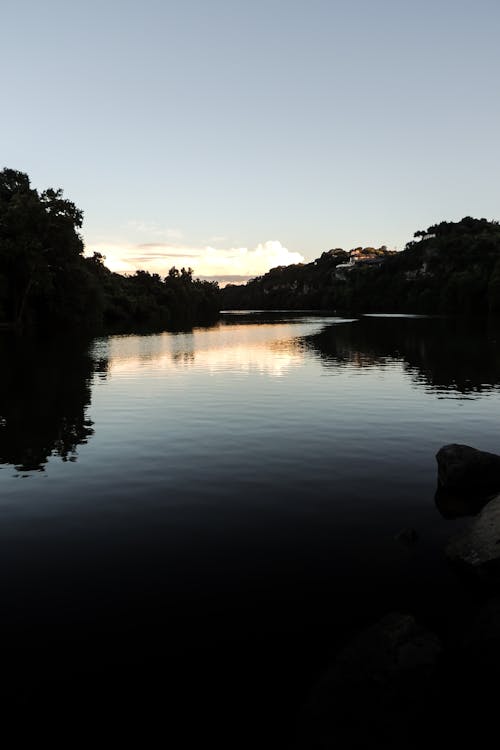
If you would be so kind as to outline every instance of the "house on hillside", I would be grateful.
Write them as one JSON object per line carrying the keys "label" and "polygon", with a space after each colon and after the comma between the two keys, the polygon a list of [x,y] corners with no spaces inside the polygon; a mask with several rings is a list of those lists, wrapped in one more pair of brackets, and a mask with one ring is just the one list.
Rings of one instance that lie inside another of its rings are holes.
{"label": "house on hillside", "polygon": [[364,266],[372,266],[376,267],[382,265],[385,260],[390,256],[394,255],[396,251],[389,251],[385,245],[379,248],[367,247],[366,248],[360,247],[355,248],[349,251],[349,262],[338,264],[335,270],[335,278],[342,280],[346,280],[346,274],[350,272],[354,267]]}

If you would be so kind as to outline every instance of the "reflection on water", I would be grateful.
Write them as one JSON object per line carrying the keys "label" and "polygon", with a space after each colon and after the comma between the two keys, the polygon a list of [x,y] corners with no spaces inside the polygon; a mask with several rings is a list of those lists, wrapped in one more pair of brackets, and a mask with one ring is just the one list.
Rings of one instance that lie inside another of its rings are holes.
{"label": "reflection on water", "polygon": [[471,395],[498,389],[500,379],[500,336],[497,342],[495,325],[485,320],[476,321],[403,315],[368,315],[355,319],[277,314],[241,313],[226,315],[218,326],[175,335],[113,337],[101,342],[113,374],[136,371],[145,365],[164,370],[195,366],[210,373],[227,370],[265,373],[271,376],[282,376],[288,369],[305,364],[308,355],[317,356],[330,374],[340,373],[344,368],[382,368],[400,363],[415,385],[421,385],[430,391],[449,391],[451,395]]}
{"label": "reflection on water", "polygon": [[294,338],[303,331],[309,330],[312,324],[275,323],[255,325],[222,324],[210,330],[205,329],[176,335],[166,334],[146,338],[132,337],[116,337],[101,343],[109,360],[109,370],[112,375],[137,372],[144,367],[166,371],[194,367],[206,370],[207,374],[213,374],[219,371],[248,372],[261,372],[279,378],[288,369],[301,364],[305,357],[304,352],[294,345]]}
{"label": "reflection on water", "polygon": [[358,320],[291,313],[240,313],[226,314],[218,325],[175,334],[113,336],[97,340],[90,351],[87,342],[64,340],[34,342],[5,337],[0,341],[2,365],[0,377],[0,463],[14,465],[20,472],[42,469],[52,455],[71,461],[76,460],[78,446],[84,444],[93,433],[93,424],[88,415],[92,378],[149,377],[194,369],[207,375],[263,375],[281,379],[294,370],[307,370],[317,359],[330,375],[366,370],[382,372],[396,369],[408,375],[413,386],[442,397],[471,398],[497,391],[500,383],[500,345],[495,325],[484,320],[477,321],[403,316],[362,316]]}
{"label": "reflection on water", "polygon": [[[195,715],[220,720],[220,707],[233,717],[239,739],[242,726],[256,726],[267,710],[279,728],[275,747],[287,746],[282,731],[304,690],[303,680],[322,668],[334,641],[390,610],[424,612],[432,591],[439,616],[453,618],[453,579],[441,553],[446,539],[462,510],[442,497],[435,507],[436,452],[444,443],[459,442],[500,453],[498,436],[500,361],[495,329],[486,324],[451,320],[360,317],[356,320],[282,313],[227,315],[214,327],[173,334],[102,337],[91,342],[2,340],[0,380],[0,632],[12,655],[2,685],[32,691],[31,706],[44,696],[48,716],[63,699],[86,707],[100,689],[105,711],[114,695],[120,721],[140,704],[145,715],[153,704],[169,726],[177,720],[183,732]],[[394,540],[405,529],[415,529],[418,542],[407,549]]]}
{"label": "reflection on water", "polygon": [[354,325],[338,327],[325,327],[319,332],[306,337],[300,342],[309,350],[319,354],[324,365],[334,371],[346,366],[363,368],[367,367],[382,368],[389,364],[400,362],[415,384],[422,385],[430,391],[447,391],[452,395],[472,395],[498,389],[500,378],[500,341],[495,324],[486,320],[469,321],[465,320],[401,316],[371,316],[364,316]]}
{"label": "reflection on water", "polygon": [[93,360],[88,351],[88,344],[68,339],[60,340],[29,341],[8,336],[0,340],[0,464],[12,464],[20,471],[43,470],[50,455],[58,456],[64,461],[75,461],[77,453],[77,446],[85,443],[93,433],[92,421],[87,418],[86,411],[91,399],[91,377],[94,370],[102,368],[102,364]]}

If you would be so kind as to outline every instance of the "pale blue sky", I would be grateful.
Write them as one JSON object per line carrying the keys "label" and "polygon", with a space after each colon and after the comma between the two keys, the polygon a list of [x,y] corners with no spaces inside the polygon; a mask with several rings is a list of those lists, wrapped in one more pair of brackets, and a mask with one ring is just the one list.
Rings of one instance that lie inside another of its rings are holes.
{"label": "pale blue sky", "polygon": [[298,259],[297,252],[309,261],[329,247],[384,244],[401,249],[415,231],[441,219],[456,220],[467,214],[500,219],[500,3],[496,0],[424,0],[417,4],[409,0],[227,0],[139,1],[3,0],[1,11],[0,34],[1,89],[0,164],[28,172],[35,187],[60,187],[85,213],[83,234],[90,250],[102,248],[113,266],[127,270],[135,265],[164,270],[177,261],[189,263],[198,274],[260,274],[268,263]]}

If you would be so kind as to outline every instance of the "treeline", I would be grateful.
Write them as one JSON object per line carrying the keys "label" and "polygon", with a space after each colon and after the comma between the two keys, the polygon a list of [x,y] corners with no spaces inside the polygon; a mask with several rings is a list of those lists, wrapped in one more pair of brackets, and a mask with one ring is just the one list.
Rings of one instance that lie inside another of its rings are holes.
{"label": "treeline", "polygon": [[158,274],[140,270],[131,276],[124,276],[110,271],[104,264],[104,257],[98,253],[94,253],[93,257],[85,260],[92,273],[100,292],[102,303],[102,321],[108,327],[117,328],[153,325],[166,327],[193,323],[211,322],[219,316],[219,288],[217,283],[194,279],[192,269],[172,267],[164,279]]}
{"label": "treeline", "polygon": [[356,248],[348,253],[340,248],[325,252],[314,262],[276,268],[244,285],[229,285],[220,291],[217,283],[194,279],[192,270],[171,268],[166,277],[140,270],[130,277],[110,272],[99,252],[91,258],[84,257],[84,245],[79,232],[83,218],[82,212],[58,190],[49,189],[40,193],[31,187],[27,174],[6,168],[0,174],[0,328],[38,329],[48,326],[122,330],[140,327],[181,327],[216,319],[219,309],[324,309],[340,311],[486,314],[500,312],[500,227],[498,222],[466,217],[458,222],[443,222],[417,232],[401,253],[392,253],[385,248]]}
{"label": "treeline", "polygon": [[[458,222],[443,222],[418,231],[402,252],[393,254],[370,249],[356,254],[359,260],[348,267],[349,254],[340,249],[325,252],[316,260],[310,263],[278,268],[241,286],[229,285],[221,292],[223,308],[228,309],[326,309],[342,311],[485,314],[500,312],[500,227],[498,222],[466,217]],[[363,256],[371,258],[363,262]]]}
{"label": "treeline", "polygon": [[124,276],[110,271],[104,264],[104,257],[96,252],[92,258],[83,257],[84,245],[79,232],[84,215],[72,202],[65,199],[61,190],[49,189],[40,193],[31,187],[28,175],[12,169],[3,169],[0,173],[0,327],[12,327],[24,329],[38,329],[51,325],[77,327],[92,330],[102,327],[121,329],[140,326],[182,326],[197,322],[207,322],[217,317],[219,308],[219,289],[216,283],[194,279],[192,270],[171,268],[166,278],[144,271],[138,271],[132,276]]}

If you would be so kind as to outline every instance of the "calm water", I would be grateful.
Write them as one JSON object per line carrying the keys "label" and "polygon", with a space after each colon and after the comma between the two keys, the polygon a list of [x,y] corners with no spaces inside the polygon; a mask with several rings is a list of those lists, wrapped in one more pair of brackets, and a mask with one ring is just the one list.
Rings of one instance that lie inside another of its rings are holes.
{"label": "calm water", "polygon": [[[446,520],[435,505],[436,452],[444,443],[459,442],[500,453],[500,337],[495,326],[484,322],[386,316],[346,319],[310,314],[225,314],[217,326],[175,334],[112,336],[91,341],[1,342],[0,441],[0,585],[4,659],[11,665],[11,681],[4,691],[30,706],[40,691],[56,699],[90,685],[96,712],[112,693],[118,705],[169,706],[172,715],[204,715],[211,733],[221,728],[215,706],[229,706],[232,715],[256,728],[271,713],[281,732],[293,722],[293,714],[337,643],[355,628],[390,609],[407,609],[428,616],[429,592],[441,618],[451,611],[457,587],[442,555],[444,541],[463,521]],[[419,542],[410,550],[393,539],[403,527],[416,528]]]}

